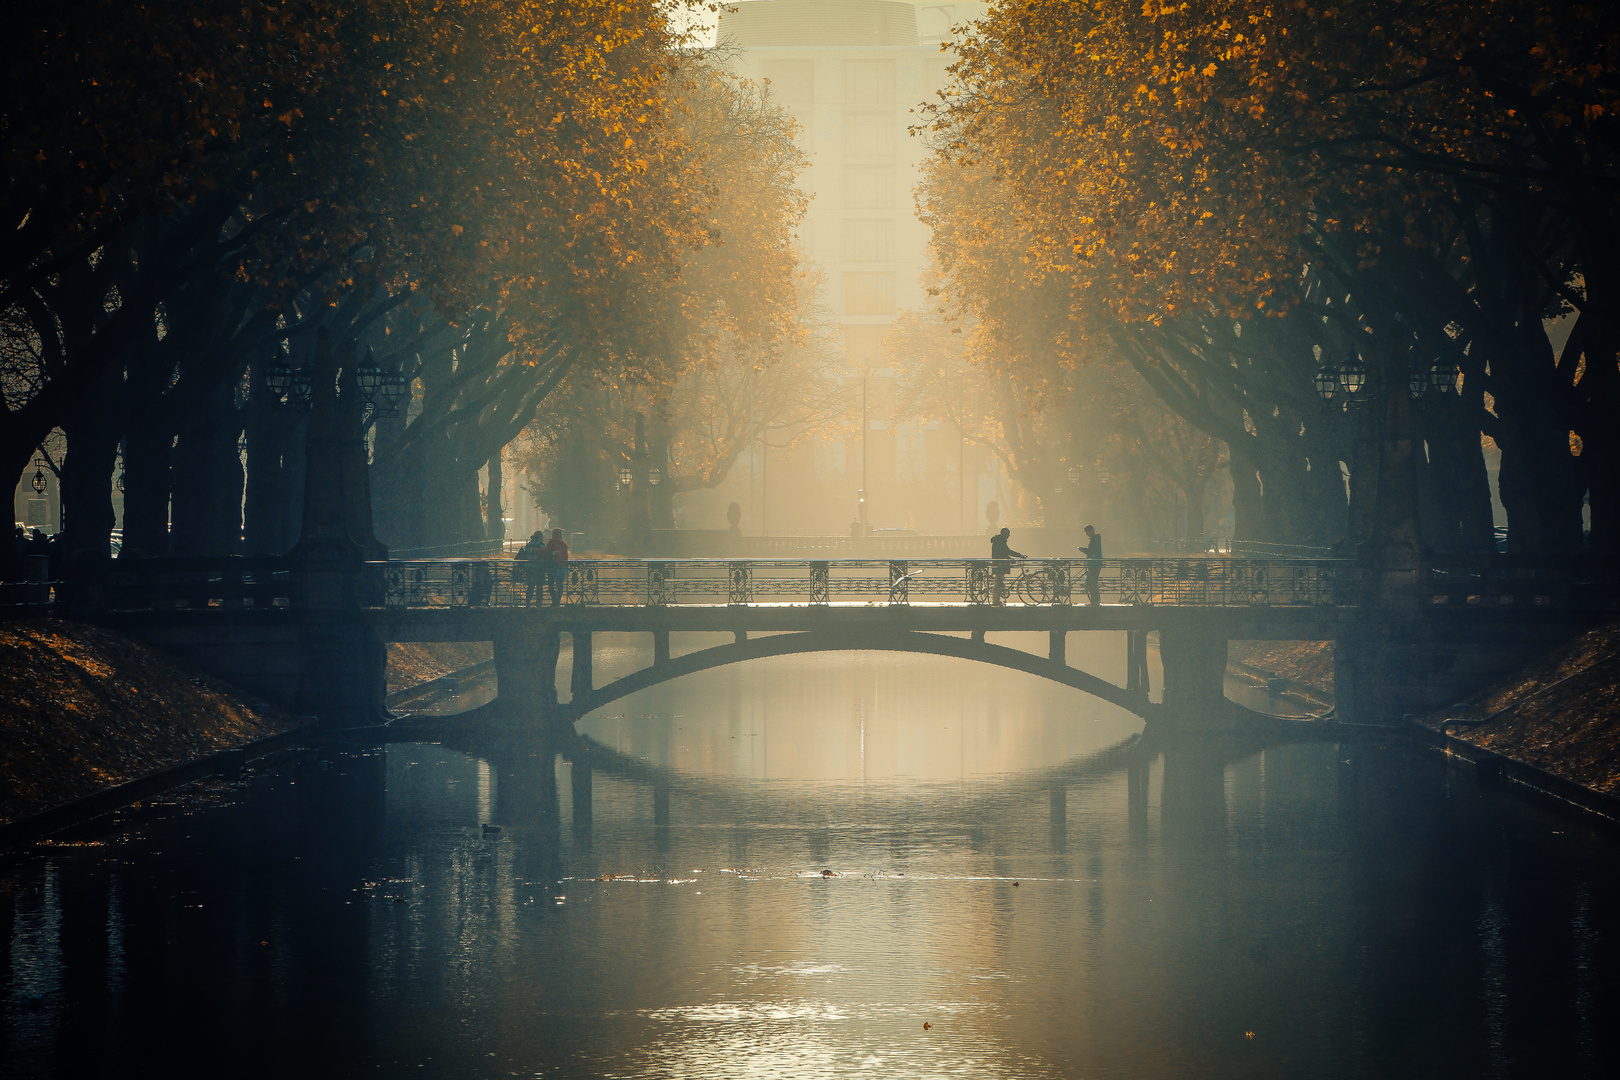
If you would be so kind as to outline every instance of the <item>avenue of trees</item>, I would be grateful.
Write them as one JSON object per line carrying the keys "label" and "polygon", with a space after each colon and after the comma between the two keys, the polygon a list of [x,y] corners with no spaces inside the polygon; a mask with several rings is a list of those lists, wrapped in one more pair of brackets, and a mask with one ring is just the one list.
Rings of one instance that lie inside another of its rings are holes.
{"label": "avenue of trees", "polygon": [[[1434,551],[1487,552],[1494,542],[1484,444],[1500,449],[1499,495],[1508,515],[1511,550],[1538,555],[1573,551],[1583,544],[1583,506],[1589,506],[1591,546],[1620,550],[1620,284],[1616,103],[1620,18],[1609,5],[1528,0],[1374,0],[1347,6],[1303,0],[1002,0],[967,36],[950,85],[927,119],[933,154],[918,202],[935,232],[943,310],[973,365],[1016,386],[1064,440],[1075,430],[1073,397],[1132,405],[1111,388],[1127,364],[1180,424],[1153,418],[1110,435],[1165,450],[1195,485],[1215,439],[1229,449],[1238,538],[1319,545],[1365,538],[1394,447],[1407,446],[1415,470],[1422,538]],[[1325,404],[1317,382],[1341,369],[1366,376],[1350,408],[1342,390]]]}
{"label": "avenue of trees", "polygon": [[60,470],[63,540],[69,556],[106,554],[115,481],[124,493],[123,550],[131,555],[281,553],[297,541],[305,470],[339,468],[339,462],[305,461],[306,399],[317,353],[330,351],[345,395],[368,376],[382,388],[364,414],[378,537],[407,549],[500,535],[500,510],[516,496],[501,475],[502,449],[519,437],[565,437],[580,399],[646,409],[656,424],[686,385],[687,410],[700,409],[702,373],[753,372],[805,351],[815,305],[791,242],[803,205],[791,121],[681,37],[660,0],[180,0],[162,6],[71,0],[8,12],[8,56],[0,115],[6,176],[0,256],[0,463],[15,482],[54,430],[66,435]]}

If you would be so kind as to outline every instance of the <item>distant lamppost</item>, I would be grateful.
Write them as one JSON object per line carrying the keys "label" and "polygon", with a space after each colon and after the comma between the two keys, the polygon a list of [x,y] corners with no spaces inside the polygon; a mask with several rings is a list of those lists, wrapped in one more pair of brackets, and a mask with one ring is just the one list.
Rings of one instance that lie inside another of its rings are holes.
{"label": "distant lamppost", "polygon": [[1066,474],[1068,482],[1072,487],[1078,485],[1081,477],[1081,468],[1077,463],[1069,467]]}
{"label": "distant lamppost", "polygon": [[648,475],[648,483],[655,487],[659,485],[663,478],[663,473],[661,469],[655,467],[651,469]]}
{"label": "distant lamppost", "polygon": [[634,473],[631,467],[627,464],[620,466],[618,474],[619,484],[621,488],[629,488],[634,480]]}
{"label": "distant lamppost", "polygon": [[1097,469],[1097,481],[1100,485],[1107,486],[1110,481],[1110,475],[1105,463],[1099,463]]}
{"label": "distant lamppost", "polygon": [[36,472],[32,480],[32,485],[33,489],[37,495],[43,495],[47,487],[47,480],[42,467],[36,461]]}

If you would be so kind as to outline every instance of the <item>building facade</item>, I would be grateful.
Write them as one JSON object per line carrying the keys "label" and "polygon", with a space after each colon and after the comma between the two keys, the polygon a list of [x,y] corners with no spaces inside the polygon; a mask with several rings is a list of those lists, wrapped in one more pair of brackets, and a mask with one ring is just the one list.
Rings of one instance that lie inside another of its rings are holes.
{"label": "building facade", "polygon": [[734,72],[767,85],[772,99],[794,113],[809,166],[799,180],[810,202],[799,236],[803,257],[825,275],[826,297],[842,333],[848,377],[861,382],[866,428],[854,439],[788,452],[763,449],[741,471],[745,483],[762,474],[771,489],[748,494],[761,511],[746,532],[828,531],[857,515],[855,491],[865,485],[869,526],[939,531],[975,531],[983,498],[995,498],[996,468],[978,448],[961,446],[956,432],[901,424],[893,414],[894,380],[882,343],[898,312],[924,303],[921,278],[928,261],[929,231],[916,215],[913,193],[927,148],[909,129],[922,120],[921,109],[947,82],[950,30],[984,14],[984,3],[911,3],[898,0],[751,0],[721,9],[716,41]]}

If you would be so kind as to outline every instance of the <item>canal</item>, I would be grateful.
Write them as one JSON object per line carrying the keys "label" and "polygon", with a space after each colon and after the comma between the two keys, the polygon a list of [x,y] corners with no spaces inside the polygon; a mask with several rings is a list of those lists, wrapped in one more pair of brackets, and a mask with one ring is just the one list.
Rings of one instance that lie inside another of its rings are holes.
{"label": "canal", "polygon": [[147,804],[0,863],[0,1073],[6,1076],[665,1077],[1473,1077],[1609,1075],[1620,1040],[1620,843],[1401,741],[1275,744],[1147,738],[1130,715],[1031,677],[942,658],[835,654],[754,662],[646,690],[581,723],[591,748],[470,739],[449,725],[391,742],[319,745]]}

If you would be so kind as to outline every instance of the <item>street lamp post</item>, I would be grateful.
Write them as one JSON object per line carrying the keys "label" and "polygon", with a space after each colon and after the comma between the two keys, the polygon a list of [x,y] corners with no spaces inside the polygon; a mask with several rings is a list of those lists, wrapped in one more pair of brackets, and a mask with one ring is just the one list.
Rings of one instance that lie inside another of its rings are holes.
{"label": "street lamp post", "polygon": [[862,422],[861,445],[861,485],[858,502],[858,518],[863,538],[869,531],[868,513],[866,501],[868,475],[867,470],[867,451],[869,436],[868,401],[868,383],[870,367],[863,367],[862,382]]}

